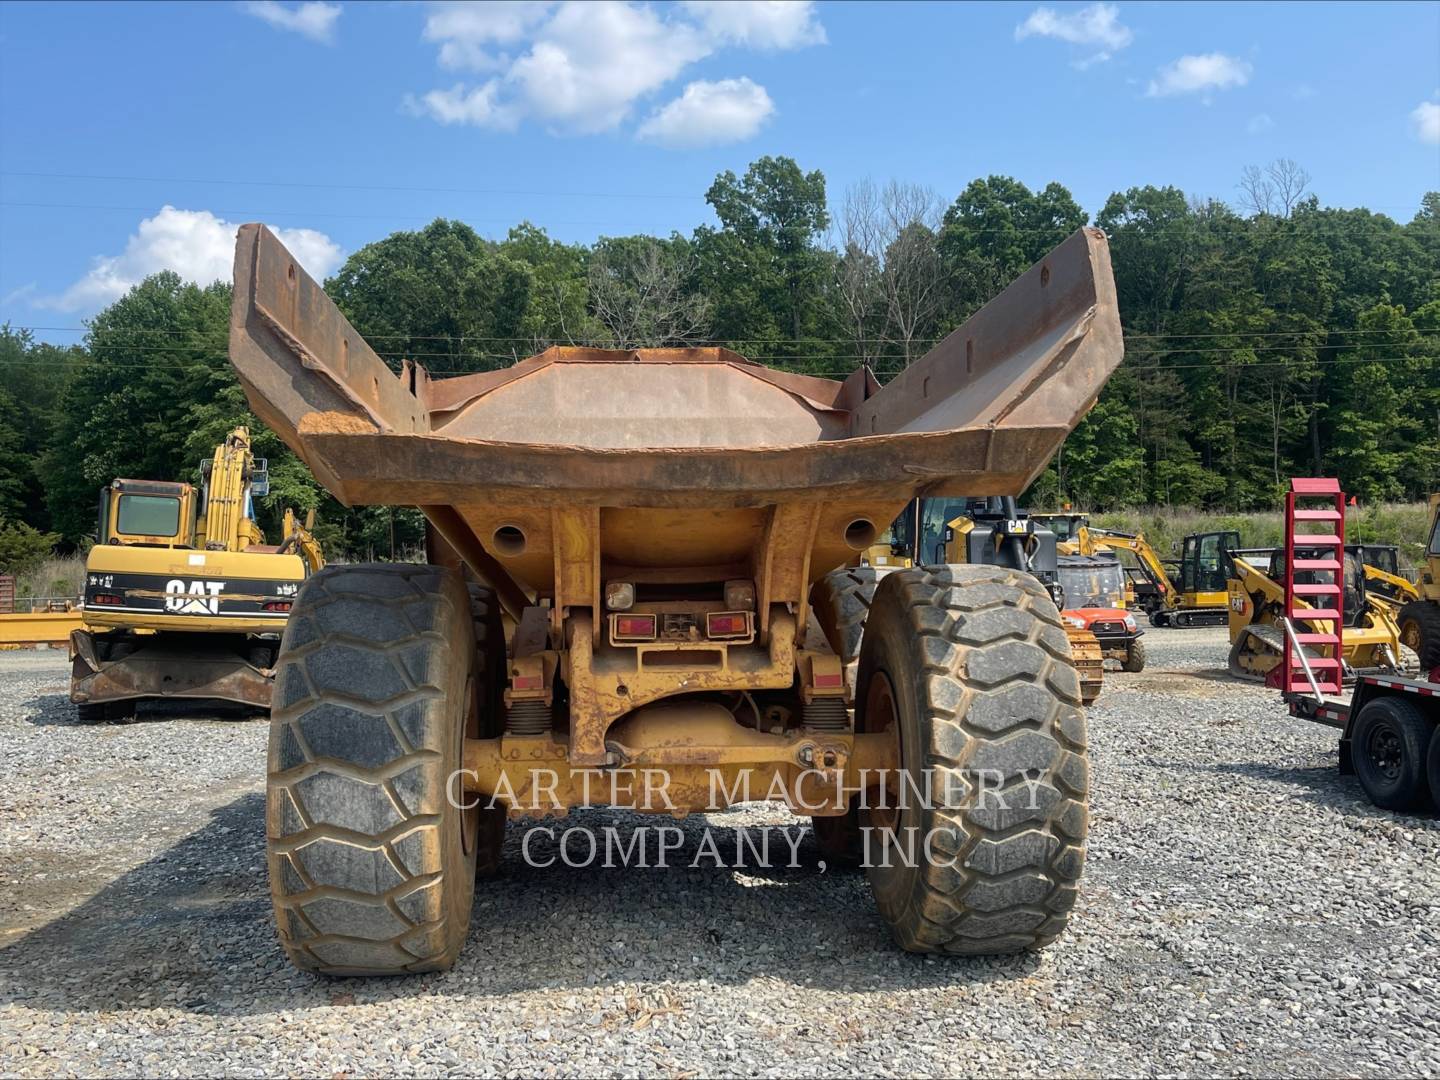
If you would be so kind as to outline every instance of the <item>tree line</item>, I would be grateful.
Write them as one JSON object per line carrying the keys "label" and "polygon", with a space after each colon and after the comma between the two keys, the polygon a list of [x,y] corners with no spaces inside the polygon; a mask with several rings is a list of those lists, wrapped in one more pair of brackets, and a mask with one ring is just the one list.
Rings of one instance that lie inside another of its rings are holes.
{"label": "tree line", "polygon": [[[1111,195],[1093,221],[1059,182],[1035,191],[1007,176],[976,178],[950,202],[926,187],[900,182],[857,184],[830,205],[824,176],[780,156],[717,177],[705,196],[718,221],[685,234],[602,237],[592,244],[564,244],[527,221],[493,242],[458,220],[438,219],[418,231],[397,232],[357,250],[324,287],[386,362],[415,359],[437,376],[502,367],[555,343],[623,347],[717,343],[769,365],[838,379],[866,363],[885,381],[916,358],[1078,227],[1093,223],[1109,234],[1127,350],[1125,363],[1027,497],[1033,504],[1105,510],[1149,504],[1240,510],[1272,508],[1291,474],[1335,475],[1362,500],[1417,499],[1440,485],[1440,193],[1429,193],[1408,223],[1364,209],[1323,208],[1293,161],[1245,171],[1237,204],[1189,198],[1177,187],[1136,187]],[[420,539],[414,512],[342,507],[327,496],[298,459],[250,415],[226,357],[230,286],[190,284],[167,272],[150,277],[91,320],[80,345],[42,343],[27,327],[0,327],[0,521],[32,527],[43,542],[82,545],[95,528],[96,491],[115,476],[191,480],[229,427],[247,422],[270,463],[273,493],[261,505],[262,524],[274,529],[285,506],[318,510],[321,540],[333,554],[383,557]]]}

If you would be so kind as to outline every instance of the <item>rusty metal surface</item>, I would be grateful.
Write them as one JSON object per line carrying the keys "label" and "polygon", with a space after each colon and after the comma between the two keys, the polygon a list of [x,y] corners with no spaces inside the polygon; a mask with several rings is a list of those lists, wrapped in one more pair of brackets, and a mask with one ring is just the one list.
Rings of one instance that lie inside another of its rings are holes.
{"label": "rusty metal surface", "polygon": [[225,700],[268,710],[274,678],[272,669],[258,667],[237,652],[219,645],[198,649],[191,634],[189,644],[167,642],[162,635],[117,660],[103,660],[94,635],[80,628],[70,635],[72,662],[70,700],[77,703],[97,703],[144,698],[177,698]]}
{"label": "rusty metal surface", "polygon": [[893,773],[899,766],[898,746],[891,735],[820,732],[798,729],[777,736],[740,725],[728,711],[710,701],[656,704],[638,709],[612,728],[608,741],[616,765],[601,771],[579,760],[566,744],[549,737],[511,737],[467,740],[464,748],[465,790],[494,797],[516,814],[542,815],[584,805],[615,805],[644,812],[681,814],[719,809],[738,801],[780,797],[798,812],[832,817],[844,812],[850,798],[863,789],[884,784],[896,791]]}
{"label": "rusty metal surface", "polygon": [[63,646],[69,639],[72,632],[80,628],[82,624],[80,611],[46,612],[0,614],[0,649],[24,648],[39,645]]}
{"label": "rusty metal surface", "polygon": [[1036,476],[1121,360],[1122,346],[1107,244],[1099,230],[1080,230],[892,383],[881,389],[866,370],[840,382],[765,368],[724,349],[597,350],[553,348],[503,371],[436,380],[408,361],[397,376],[384,365],[268,229],[250,224],[239,230],[230,344],[232,360],[254,411],[296,450],[330,491],[348,504],[419,505],[448,547],[497,591],[512,620],[533,599],[551,601],[558,641],[567,611],[588,613],[593,643],[601,625],[599,591],[603,580],[718,581],[737,576],[757,581],[760,637],[767,641],[773,612],[784,607],[803,620],[811,581],[856,556],[852,525],[878,532],[917,494],[1016,494]]}
{"label": "rusty metal surface", "polygon": [[553,349],[506,372],[435,381],[408,364],[398,377],[383,364],[267,229],[249,224],[239,230],[230,353],[253,409],[303,457],[332,492],[351,503],[454,504],[478,487],[513,491],[515,502],[542,505],[687,505],[738,505],[778,493],[809,492],[809,498],[905,496],[922,487],[939,493],[1016,494],[1038,473],[1121,360],[1122,346],[1107,244],[1099,230],[1081,229],[893,382],[877,392],[863,372],[845,383],[771,371],[723,350],[606,351]]}

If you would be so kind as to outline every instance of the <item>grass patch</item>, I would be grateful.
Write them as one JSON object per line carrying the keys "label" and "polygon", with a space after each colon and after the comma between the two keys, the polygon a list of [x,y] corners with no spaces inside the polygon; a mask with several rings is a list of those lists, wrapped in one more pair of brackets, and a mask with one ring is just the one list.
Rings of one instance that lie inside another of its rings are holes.
{"label": "grass patch", "polygon": [[[1256,512],[1228,514],[1158,506],[1095,514],[1090,519],[1098,527],[1127,532],[1142,532],[1162,558],[1178,555],[1182,538],[1191,533],[1238,530],[1242,547],[1275,547],[1283,544],[1283,520],[1280,512],[1262,513]],[[1425,502],[1391,503],[1348,509],[1346,519],[1346,539],[1354,543],[1393,544],[1399,548],[1401,567],[1414,571],[1422,562],[1430,511]]]}

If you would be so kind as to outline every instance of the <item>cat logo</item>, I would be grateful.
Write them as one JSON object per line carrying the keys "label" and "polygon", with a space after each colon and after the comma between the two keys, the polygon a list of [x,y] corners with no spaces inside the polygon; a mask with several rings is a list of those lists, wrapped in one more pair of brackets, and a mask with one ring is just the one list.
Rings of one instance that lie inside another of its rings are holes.
{"label": "cat logo", "polygon": [[166,583],[166,597],[165,606],[167,611],[182,614],[219,614],[219,595],[223,589],[225,583],[221,581],[186,581],[179,579],[172,579]]}

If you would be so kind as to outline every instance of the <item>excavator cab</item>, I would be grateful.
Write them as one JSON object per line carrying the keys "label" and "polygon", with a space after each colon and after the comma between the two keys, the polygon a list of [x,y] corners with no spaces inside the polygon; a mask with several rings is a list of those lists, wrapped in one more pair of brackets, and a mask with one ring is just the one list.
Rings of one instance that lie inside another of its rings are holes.
{"label": "excavator cab", "polygon": [[100,490],[97,542],[102,544],[169,548],[193,546],[197,503],[195,490],[189,483],[181,483],[118,479]]}
{"label": "excavator cab", "polygon": [[1183,606],[1218,606],[1225,604],[1225,590],[1231,574],[1230,552],[1240,547],[1239,531],[1222,531],[1189,535],[1184,538],[1180,564],[1180,589]]}
{"label": "excavator cab", "polygon": [[1240,535],[1235,529],[1187,535],[1183,540],[1176,581],[1177,593],[1173,607],[1169,605],[1150,614],[1152,625],[1183,627],[1227,624],[1229,581],[1234,573],[1232,553],[1240,548]]}

